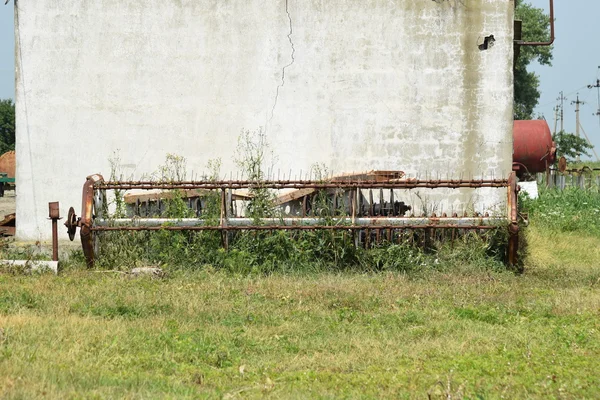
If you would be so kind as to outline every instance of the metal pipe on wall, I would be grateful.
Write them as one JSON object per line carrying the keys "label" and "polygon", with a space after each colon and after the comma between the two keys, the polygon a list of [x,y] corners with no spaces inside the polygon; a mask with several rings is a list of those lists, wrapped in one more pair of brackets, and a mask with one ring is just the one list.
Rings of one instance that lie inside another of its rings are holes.
{"label": "metal pipe on wall", "polygon": [[549,46],[553,44],[555,40],[555,36],[554,13],[554,7],[553,0],[549,0],[550,14],[550,22],[551,36],[550,41],[544,42],[519,41],[518,44],[522,46]]}

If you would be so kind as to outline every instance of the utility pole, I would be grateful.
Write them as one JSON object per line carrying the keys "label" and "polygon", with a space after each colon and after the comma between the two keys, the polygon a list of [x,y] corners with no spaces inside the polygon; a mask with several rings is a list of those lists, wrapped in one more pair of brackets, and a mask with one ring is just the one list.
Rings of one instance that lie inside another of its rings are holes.
{"label": "utility pole", "polygon": [[[575,107],[576,119],[576,133],[577,137],[580,137],[580,105],[585,104],[585,102],[579,100],[579,96],[577,93],[577,99],[576,101],[572,101],[571,104],[575,104],[576,108]],[[576,159],[577,162],[581,161],[580,160],[580,155],[578,152]]]}
{"label": "utility pole", "polygon": [[[600,79],[597,79],[595,85],[588,85],[588,88],[591,89],[596,88],[598,92],[598,109],[596,113],[592,115],[597,115],[599,118],[599,123],[600,121]],[[600,65],[598,68],[599,68],[600,71]]]}
{"label": "utility pole", "polygon": [[560,103],[559,110],[560,108],[560,115],[561,127],[560,131],[563,132],[564,130],[564,100],[568,100],[567,99],[564,95],[563,91],[560,92],[560,97],[557,99]]}
{"label": "utility pole", "polygon": [[556,137],[558,120],[558,113],[559,109],[558,105],[553,109],[554,113],[554,124],[553,137]]}

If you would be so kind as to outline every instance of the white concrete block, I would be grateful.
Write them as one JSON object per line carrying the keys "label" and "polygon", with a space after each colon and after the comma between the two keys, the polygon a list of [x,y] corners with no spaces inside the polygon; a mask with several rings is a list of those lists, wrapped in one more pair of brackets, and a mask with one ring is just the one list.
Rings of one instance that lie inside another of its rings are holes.
{"label": "white concrete block", "polygon": [[[513,2],[508,0],[464,1],[397,0],[387,1],[330,0],[326,1],[275,0],[120,1],[38,0],[18,2],[16,11],[17,235],[20,239],[49,239],[51,230],[47,220],[47,201],[60,200],[62,215],[66,215],[69,206],[81,207],[81,188],[87,175],[97,173],[110,174],[109,157],[119,149],[125,173],[137,176],[155,171],[169,152],[186,157],[189,171],[202,172],[210,159],[221,158],[223,175],[236,174],[235,151],[240,131],[264,129],[275,159],[266,161],[282,171],[307,171],[317,162],[338,173],[372,170],[403,170],[409,175],[440,177],[507,177],[511,170],[512,157],[513,51]],[[480,209],[500,210],[506,205],[506,190],[466,190],[445,191],[435,198],[447,211],[472,204]],[[482,52],[476,45],[487,35],[494,35],[494,46]]]}

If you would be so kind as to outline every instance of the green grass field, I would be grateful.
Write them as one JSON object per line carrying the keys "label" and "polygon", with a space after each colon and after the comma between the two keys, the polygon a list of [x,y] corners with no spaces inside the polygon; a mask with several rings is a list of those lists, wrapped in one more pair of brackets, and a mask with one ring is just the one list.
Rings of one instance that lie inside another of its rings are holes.
{"label": "green grass field", "polygon": [[557,200],[544,193],[541,201],[528,205],[533,220],[528,230],[529,251],[523,275],[491,269],[474,262],[443,263],[405,272],[237,274],[209,267],[172,271],[165,279],[135,278],[116,272],[88,271],[72,266],[59,276],[45,275],[0,274],[0,398],[15,399],[46,398],[423,398],[599,398],[600,388],[600,233],[579,223],[580,219],[595,218],[596,202],[582,201],[561,222],[544,216]]}

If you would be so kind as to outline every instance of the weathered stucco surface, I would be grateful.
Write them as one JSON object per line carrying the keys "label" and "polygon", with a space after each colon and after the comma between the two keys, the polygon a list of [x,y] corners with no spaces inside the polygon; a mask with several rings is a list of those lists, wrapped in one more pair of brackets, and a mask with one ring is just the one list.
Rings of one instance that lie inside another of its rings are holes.
{"label": "weathered stucco surface", "polygon": [[[336,173],[377,169],[403,170],[412,175],[454,177],[507,176],[512,164],[512,70],[513,0],[505,0],[203,0],[114,0],[92,1],[70,0],[18,1],[16,5],[17,121],[17,192],[18,236],[23,239],[48,238],[47,202],[60,200],[63,216],[70,205],[80,208],[81,187],[87,175],[99,172],[109,175],[109,157],[118,148],[125,173],[138,176],[155,170],[169,152],[187,157],[188,169],[201,172],[209,159],[222,158],[224,176],[237,169],[233,159],[240,131],[264,129],[281,171],[305,171],[315,163],[323,163]],[[505,204],[506,190],[452,192],[448,199],[449,205],[472,202],[501,207]],[[494,35],[496,45],[483,52],[477,47],[487,35]]]}

